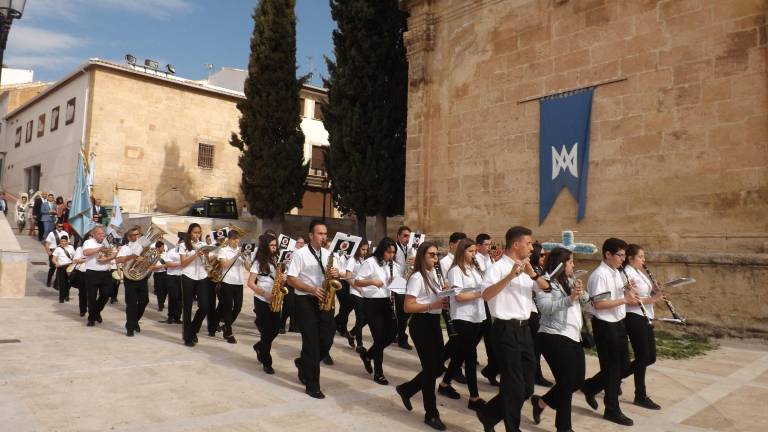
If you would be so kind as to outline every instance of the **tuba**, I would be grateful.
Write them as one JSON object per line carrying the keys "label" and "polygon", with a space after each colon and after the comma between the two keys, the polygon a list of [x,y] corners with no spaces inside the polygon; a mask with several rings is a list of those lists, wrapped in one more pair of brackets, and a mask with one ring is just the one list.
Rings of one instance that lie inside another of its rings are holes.
{"label": "tuba", "polygon": [[329,256],[327,263],[323,282],[322,286],[325,291],[325,297],[321,303],[320,301],[320,310],[326,312],[335,310],[335,297],[336,291],[340,290],[342,287],[341,283],[337,280],[332,278],[330,274],[331,269],[333,266],[333,252]]}
{"label": "tuba", "polygon": [[154,246],[154,243],[162,239],[166,232],[154,224],[150,224],[149,228],[144,236],[138,240],[144,248],[139,256],[143,259],[137,259],[127,264],[123,271],[123,276],[129,280],[138,281],[145,279],[152,270],[152,267],[160,260],[161,254]]}
{"label": "tuba", "polygon": [[272,288],[272,299],[269,306],[271,312],[281,312],[283,307],[284,297],[288,292],[288,289],[284,286],[286,279],[285,272],[286,268],[285,263],[280,263],[276,265],[275,276]]}

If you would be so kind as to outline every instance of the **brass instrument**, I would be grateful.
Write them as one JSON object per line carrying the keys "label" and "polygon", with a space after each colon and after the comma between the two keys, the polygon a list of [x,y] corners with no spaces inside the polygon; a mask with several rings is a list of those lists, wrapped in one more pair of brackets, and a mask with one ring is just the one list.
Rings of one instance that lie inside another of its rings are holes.
{"label": "brass instrument", "polygon": [[67,266],[65,270],[66,270],[67,275],[69,275],[74,271],[76,264],[72,263],[68,265]]}
{"label": "brass instrument", "polygon": [[405,280],[407,281],[413,273],[414,271],[414,265],[408,265],[407,261],[411,258],[415,258],[416,252],[416,248],[411,247],[408,251],[406,257],[404,264],[404,265],[406,269],[404,276]]}
{"label": "brass instrument", "polygon": [[662,293],[662,298],[667,306],[675,322],[686,326],[686,320],[677,313],[673,305],[668,299],[661,289],[661,286],[658,282],[654,277],[648,267],[643,263],[643,267],[652,283],[655,289]]}
{"label": "brass instrument", "polygon": [[330,273],[333,266],[334,258],[333,253],[330,253],[328,259],[324,276],[322,287],[325,291],[325,296],[322,302],[319,303],[320,310],[326,312],[335,310],[335,293],[342,288],[340,281],[332,278]]}
{"label": "brass instrument", "polygon": [[288,293],[288,289],[284,286],[286,281],[285,270],[286,272],[286,264],[282,262],[277,264],[275,272],[275,276],[272,288],[272,299],[269,306],[271,312],[281,312],[283,307],[284,299],[285,295]]}
{"label": "brass instrument", "polygon": [[[623,266],[618,268],[623,275],[626,280],[626,283],[623,288],[625,290],[630,291],[636,294],[637,293],[630,283],[631,282]],[[642,313],[645,319],[647,320],[649,325],[652,325],[652,321],[648,314],[644,304],[642,303],[642,299],[639,298],[638,303]]]}
{"label": "brass instrument", "polygon": [[112,235],[110,234],[102,241],[101,245],[103,249],[98,253],[98,259],[103,259],[108,256],[113,254],[115,249],[114,242],[113,244],[114,239]]}
{"label": "brass instrument", "polygon": [[116,269],[112,271],[111,276],[114,280],[119,281],[123,281],[124,277],[123,267],[122,264],[118,264]]}
{"label": "brass instrument", "polygon": [[165,231],[153,224],[151,224],[145,235],[137,241],[142,243],[143,249],[139,256],[142,259],[136,259],[126,265],[123,273],[125,278],[134,281],[139,281],[147,278],[152,271],[152,267],[160,260],[161,254],[159,250],[154,247],[155,242],[161,240],[166,233]]}

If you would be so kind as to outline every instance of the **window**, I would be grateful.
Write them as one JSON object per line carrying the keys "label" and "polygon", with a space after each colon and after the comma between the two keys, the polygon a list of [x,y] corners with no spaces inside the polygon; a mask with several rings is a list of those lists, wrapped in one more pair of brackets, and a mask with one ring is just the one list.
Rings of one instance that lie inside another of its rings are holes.
{"label": "window", "polygon": [[205,169],[213,169],[214,165],[214,145],[199,143],[198,156],[198,167]]}
{"label": "window", "polygon": [[311,174],[321,176],[325,176],[325,155],[322,146],[313,146],[312,149],[311,170]]}
{"label": "window", "polygon": [[65,116],[66,116],[65,121],[65,125],[68,125],[74,122],[75,115],[76,97],[71,99],[67,101]]}
{"label": "window", "polygon": [[22,127],[20,126],[16,128],[15,142],[14,147],[19,147],[21,143],[22,137]]}
{"label": "window", "polygon": [[320,103],[316,101],[314,105],[314,111],[313,118],[317,120],[322,121],[324,120],[322,110],[323,104]]}
{"label": "window", "polygon": [[31,142],[33,134],[33,120],[29,120],[26,125],[25,136],[25,143],[27,143]]}
{"label": "window", "polygon": [[301,117],[306,117],[305,112],[305,100],[304,98],[300,98],[299,101],[299,113]]}
{"label": "window", "polygon": [[46,114],[44,113],[39,115],[38,121],[37,136],[38,138],[43,137],[45,132],[45,128]]}
{"label": "window", "polygon": [[58,129],[60,108],[59,106],[54,107],[51,112],[51,116],[50,131],[52,132]]}

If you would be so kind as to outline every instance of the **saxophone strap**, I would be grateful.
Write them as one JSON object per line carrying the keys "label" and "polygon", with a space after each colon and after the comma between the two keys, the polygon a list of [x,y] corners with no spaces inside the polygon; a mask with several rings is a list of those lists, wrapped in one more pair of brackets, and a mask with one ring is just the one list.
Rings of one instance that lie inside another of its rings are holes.
{"label": "saxophone strap", "polygon": [[321,270],[324,275],[326,271],[325,267],[322,262],[322,246],[316,255],[315,251],[309,243],[307,246],[309,249],[312,255],[316,260],[320,266]]}

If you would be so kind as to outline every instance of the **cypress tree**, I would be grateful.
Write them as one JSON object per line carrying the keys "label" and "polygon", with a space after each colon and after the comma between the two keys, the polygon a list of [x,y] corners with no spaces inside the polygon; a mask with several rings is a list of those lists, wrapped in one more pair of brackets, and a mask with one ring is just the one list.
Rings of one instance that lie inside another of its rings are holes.
{"label": "cypress tree", "polygon": [[329,102],[324,108],[325,126],[329,133],[330,146],[326,150],[326,165],[332,184],[331,192],[339,211],[356,214],[360,233],[365,234],[365,216],[377,216],[377,237],[385,236],[387,216],[402,214],[404,201],[404,186],[407,92],[407,66],[403,36],[406,26],[406,15],[398,6],[398,0],[330,0],[331,12],[338,28],[333,32],[335,60],[326,59],[329,76],[324,82],[329,91]]}
{"label": "cypress tree", "polygon": [[295,0],[261,0],[253,13],[254,28],[250,43],[251,51],[248,68],[248,75],[244,85],[245,99],[237,104],[242,115],[239,121],[240,135],[233,133],[229,143],[241,151],[238,163],[242,171],[241,189],[248,202],[251,214],[263,219],[272,219],[277,229],[281,229],[285,213],[301,205],[309,164],[304,162],[304,135],[301,129],[299,90],[307,78],[296,78],[296,31]]}

